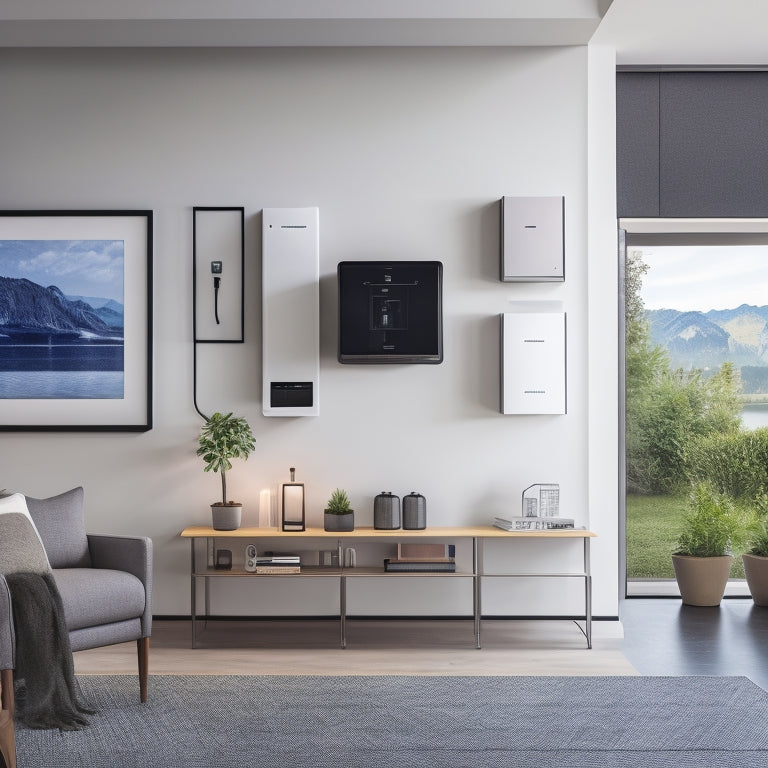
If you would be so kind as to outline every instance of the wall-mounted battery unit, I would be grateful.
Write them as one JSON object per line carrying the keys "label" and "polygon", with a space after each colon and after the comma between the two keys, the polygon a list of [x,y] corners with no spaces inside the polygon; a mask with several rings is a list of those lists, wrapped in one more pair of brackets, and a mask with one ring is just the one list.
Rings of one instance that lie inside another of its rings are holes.
{"label": "wall-mounted battery unit", "polygon": [[263,212],[262,241],[263,395],[263,415],[268,416],[315,416],[319,412],[319,208],[307,208],[265,208]]}
{"label": "wall-mounted battery unit", "polygon": [[506,196],[501,199],[501,237],[500,280],[511,282],[548,282],[564,280],[564,225],[565,197],[518,197]]}
{"label": "wall-mounted battery unit", "polygon": [[566,414],[566,317],[565,313],[518,312],[501,314],[501,413],[506,414]]}

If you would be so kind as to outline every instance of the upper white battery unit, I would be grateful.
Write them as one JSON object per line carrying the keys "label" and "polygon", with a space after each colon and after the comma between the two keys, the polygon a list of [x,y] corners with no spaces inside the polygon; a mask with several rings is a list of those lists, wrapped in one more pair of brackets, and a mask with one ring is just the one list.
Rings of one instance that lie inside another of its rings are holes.
{"label": "upper white battery unit", "polygon": [[561,196],[546,197],[520,197],[504,196],[501,201],[501,237],[500,280],[507,282],[551,282],[564,280],[564,232],[565,198]]}

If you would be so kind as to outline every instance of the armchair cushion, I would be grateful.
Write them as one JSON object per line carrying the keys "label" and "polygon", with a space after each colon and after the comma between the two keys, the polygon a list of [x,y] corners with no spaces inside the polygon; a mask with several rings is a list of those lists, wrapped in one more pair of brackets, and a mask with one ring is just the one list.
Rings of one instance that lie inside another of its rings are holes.
{"label": "armchair cushion", "polygon": [[69,631],[140,618],[145,611],[146,597],[144,586],[136,576],[123,571],[87,568],[54,569],[53,574],[63,603],[66,626]]}
{"label": "armchair cushion", "polygon": [[78,487],[59,495],[45,499],[39,499],[27,496],[26,500],[30,514],[36,525],[52,568],[90,568],[91,562],[84,522],[83,487]]}

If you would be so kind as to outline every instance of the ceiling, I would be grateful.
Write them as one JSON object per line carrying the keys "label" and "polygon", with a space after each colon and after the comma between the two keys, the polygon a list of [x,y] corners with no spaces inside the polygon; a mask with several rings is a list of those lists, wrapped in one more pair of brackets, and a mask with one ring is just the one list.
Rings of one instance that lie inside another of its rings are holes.
{"label": "ceiling", "polygon": [[768,67],[768,2],[764,0],[614,0],[591,42],[609,44],[617,50],[617,64],[625,66],[716,67]]}
{"label": "ceiling", "polygon": [[547,46],[602,44],[615,47],[619,66],[717,67],[721,66],[768,67],[768,0],[2,0],[0,7],[0,47],[349,46]]}
{"label": "ceiling", "polygon": [[610,0],[386,0],[4,0],[0,5],[0,47],[54,46],[319,46],[584,45],[596,30]]}

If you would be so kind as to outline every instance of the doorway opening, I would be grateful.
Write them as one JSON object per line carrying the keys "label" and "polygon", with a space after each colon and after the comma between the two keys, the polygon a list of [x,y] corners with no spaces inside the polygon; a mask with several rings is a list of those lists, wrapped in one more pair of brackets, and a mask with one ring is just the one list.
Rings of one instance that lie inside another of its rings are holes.
{"label": "doorway opening", "polygon": [[[768,466],[757,467],[751,452],[756,441],[768,441],[768,220],[700,220],[624,219],[619,222],[624,235],[622,252],[624,353],[623,400],[623,518],[626,573],[626,596],[679,596],[671,562],[680,524],[694,482],[712,482],[746,511],[760,494],[768,492]],[[726,596],[748,596],[739,549],[737,545]]]}

